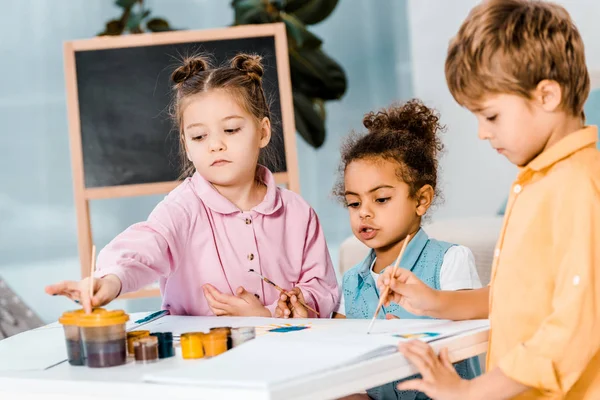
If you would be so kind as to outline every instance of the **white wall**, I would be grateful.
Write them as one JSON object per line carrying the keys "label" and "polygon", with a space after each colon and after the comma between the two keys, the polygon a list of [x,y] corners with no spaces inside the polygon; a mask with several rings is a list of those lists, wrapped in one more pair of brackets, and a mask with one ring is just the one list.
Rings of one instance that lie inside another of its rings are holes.
{"label": "white wall", "polygon": [[[450,1],[428,0],[408,0],[408,16],[411,41],[411,54],[414,95],[440,110],[442,121],[449,127],[445,136],[446,153],[441,165],[445,202],[436,213],[436,217],[455,217],[471,215],[489,215],[494,214],[507,195],[507,189],[518,171],[506,159],[493,151],[488,143],[480,141],[477,137],[476,119],[467,111],[458,106],[454,101],[447,88],[444,73],[444,65],[448,42],[456,32],[471,8],[479,2],[475,0],[456,0]],[[600,70],[600,25],[597,20],[600,15],[600,3],[584,0],[559,1],[570,12],[582,35],[586,46],[586,55],[589,68],[597,75]]]}

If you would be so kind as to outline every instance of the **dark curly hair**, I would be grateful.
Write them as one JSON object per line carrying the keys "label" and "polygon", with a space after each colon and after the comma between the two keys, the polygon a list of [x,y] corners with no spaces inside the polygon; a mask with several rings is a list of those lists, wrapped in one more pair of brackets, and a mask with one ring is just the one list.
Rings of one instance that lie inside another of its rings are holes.
{"label": "dark curly hair", "polygon": [[345,205],[345,197],[344,176],[346,168],[352,161],[366,159],[383,159],[398,162],[397,176],[409,185],[411,198],[415,196],[421,187],[428,184],[432,186],[439,200],[440,196],[437,190],[438,172],[438,155],[443,149],[443,145],[438,135],[439,131],[444,131],[446,127],[439,123],[439,114],[434,110],[427,107],[419,100],[414,99],[400,105],[393,105],[386,109],[366,114],[363,120],[363,124],[367,130],[366,134],[353,133],[346,140],[342,146],[338,180],[332,193]]}

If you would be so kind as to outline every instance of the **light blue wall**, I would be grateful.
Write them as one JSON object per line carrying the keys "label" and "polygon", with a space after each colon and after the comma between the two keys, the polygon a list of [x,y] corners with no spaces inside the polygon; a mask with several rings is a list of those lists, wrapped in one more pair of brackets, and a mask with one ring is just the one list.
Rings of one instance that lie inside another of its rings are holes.
{"label": "light blue wall", "polygon": [[[46,321],[54,320],[63,311],[74,306],[65,299],[47,297],[42,291],[46,284],[64,279],[79,279],[79,272],[64,85],[62,41],[92,37],[103,28],[105,22],[118,16],[119,12],[111,0],[0,0],[0,13],[4,22],[0,25],[0,176],[0,275]],[[335,177],[340,139],[352,129],[358,129],[364,112],[410,97],[411,91],[410,53],[404,0],[378,0],[376,8],[371,0],[343,0],[327,21],[311,29],[323,39],[325,50],[345,67],[349,81],[349,89],[343,101],[328,103],[328,139],[322,149],[315,152],[298,139],[302,193],[313,206],[320,217],[335,260],[339,242],[349,234],[346,212],[329,197]],[[164,16],[176,27],[202,29],[228,26],[233,19],[229,0],[147,0],[146,4],[157,15]],[[162,196],[95,201],[91,205],[94,240],[100,248],[127,225],[145,218]],[[129,311],[159,307],[158,299],[115,303],[114,307],[124,307]]]}

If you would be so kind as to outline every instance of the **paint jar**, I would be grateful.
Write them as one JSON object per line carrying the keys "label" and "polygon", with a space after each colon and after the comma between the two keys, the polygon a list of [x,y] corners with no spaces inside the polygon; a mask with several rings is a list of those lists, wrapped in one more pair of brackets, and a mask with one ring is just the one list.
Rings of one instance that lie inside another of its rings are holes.
{"label": "paint jar", "polygon": [[173,344],[173,337],[172,332],[156,332],[149,335],[157,337],[158,343],[158,355],[160,359],[172,357],[175,355],[175,352]]}
{"label": "paint jar", "polygon": [[127,333],[127,346],[128,356],[133,357],[134,355],[134,342],[144,337],[146,337],[150,336],[150,331],[146,330],[140,330],[138,331],[132,331]]}
{"label": "paint jar", "polygon": [[64,312],[58,321],[62,326],[63,324],[68,361],[70,365],[79,366],[85,365],[85,358],[80,329],[77,323],[80,315],[84,314],[84,309],[79,310],[76,310]]}
{"label": "paint jar", "polygon": [[87,358],[86,363],[89,368],[101,368],[122,365],[126,363],[126,349],[127,345],[126,324],[130,317],[122,310],[95,312],[90,314],[82,314],[78,320],[78,325],[81,329],[84,350]]}
{"label": "paint jar", "polygon": [[182,333],[180,337],[180,341],[182,352],[182,357],[185,359],[198,359],[204,357],[204,352],[203,345],[206,334],[202,332],[188,332],[186,333]]}
{"label": "paint jar", "polygon": [[246,342],[255,338],[255,327],[241,327],[237,328],[231,328],[231,335],[232,347],[234,348]]}
{"label": "paint jar", "polygon": [[223,353],[227,351],[227,346],[228,338],[227,334],[221,331],[217,331],[215,332],[211,332],[205,335],[203,343],[204,347],[205,357],[213,357]]}
{"label": "paint jar", "polygon": [[210,332],[221,332],[227,335],[227,348],[228,350],[232,348],[231,329],[230,327],[215,327],[210,329]]}
{"label": "paint jar", "polygon": [[134,349],[134,356],[136,363],[152,363],[157,361],[159,357],[159,351],[158,338],[155,336],[148,336],[144,337],[140,337],[133,343]]}

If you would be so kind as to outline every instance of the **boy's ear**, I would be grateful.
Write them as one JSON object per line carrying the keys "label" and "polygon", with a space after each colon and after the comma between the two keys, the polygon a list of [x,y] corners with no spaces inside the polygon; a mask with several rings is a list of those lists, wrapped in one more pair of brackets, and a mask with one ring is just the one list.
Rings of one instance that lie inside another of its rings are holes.
{"label": "boy's ear", "polygon": [[416,213],[419,217],[423,216],[431,205],[434,197],[434,190],[432,186],[427,184],[422,187],[419,190],[416,195],[417,202]]}
{"label": "boy's ear", "polygon": [[544,110],[548,112],[552,112],[559,108],[561,104],[562,100],[562,89],[559,83],[553,80],[546,79],[539,82],[534,92],[534,96],[538,103]]}
{"label": "boy's ear", "polygon": [[269,118],[265,117],[262,120],[259,125],[260,139],[260,148],[264,148],[269,144],[271,137],[271,124]]}

